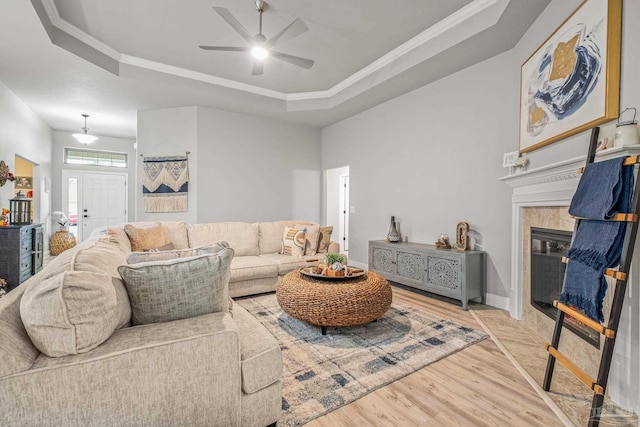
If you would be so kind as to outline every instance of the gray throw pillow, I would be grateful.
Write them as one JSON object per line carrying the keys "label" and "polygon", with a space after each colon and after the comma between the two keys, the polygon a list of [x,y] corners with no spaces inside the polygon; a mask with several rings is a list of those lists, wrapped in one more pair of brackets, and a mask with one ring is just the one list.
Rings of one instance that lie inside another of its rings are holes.
{"label": "gray throw pillow", "polygon": [[194,248],[175,250],[170,250],[155,252],[132,252],[128,254],[126,260],[128,264],[133,264],[145,262],[161,261],[179,258],[190,257],[207,254],[213,254],[217,253],[223,249],[229,247],[228,243],[224,241],[219,241],[210,244]]}
{"label": "gray throw pillow", "polygon": [[233,249],[225,248],[215,254],[203,255],[164,261],[150,262],[120,266],[118,269],[127,289],[132,309],[132,324],[136,325],[172,321],[217,312],[227,312],[229,308],[228,285],[230,277],[230,266],[234,253]]}

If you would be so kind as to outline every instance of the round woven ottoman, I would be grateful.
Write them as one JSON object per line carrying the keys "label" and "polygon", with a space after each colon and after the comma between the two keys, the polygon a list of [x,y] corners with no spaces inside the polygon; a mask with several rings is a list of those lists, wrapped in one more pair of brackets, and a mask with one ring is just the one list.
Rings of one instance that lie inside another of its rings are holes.
{"label": "round woven ottoman", "polygon": [[388,281],[376,273],[368,272],[358,278],[333,281],[313,278],[303,275],[298,271],[293,271],[281,278],[276,290],[277,300],[282,309],[291,316],[297,319],[316,326],[320,326],[325,336],[327,326],[352,326],[371,322],[382,316],[390,307],[392,299],[392,292]]}

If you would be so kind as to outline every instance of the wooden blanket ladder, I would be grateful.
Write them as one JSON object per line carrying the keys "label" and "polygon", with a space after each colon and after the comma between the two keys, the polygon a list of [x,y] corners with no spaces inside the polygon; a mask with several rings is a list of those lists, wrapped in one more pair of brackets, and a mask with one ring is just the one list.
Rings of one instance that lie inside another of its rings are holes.
{"label": "wooden blanket ladder", "polygon": [[[588,387],[594,392],[588,426],[593,427],[599,426],[607,383],[616,339],[617,332],[623,307],[628,275],[632,260],[638,227],[638,215],[640,211],[640,185],[637,184],[638,172],[634,174],[635,182],[631,207],[632,212],[615,215],[612,221],[623,221],[627,223],[619,269],[607,269],[604,275],[615,279],[610,315],[606,326],[595,321],[564,304],[554,300],[554,306],[558,309],[555,326],[551,343],[545,346],[549,354],[543,385],[545,391],[549,392],[556,360],[562,364]],[[605,337],[597,378],[593,379],[558,350],[565,315],[569,315]],[[594,163],[599,131],[599,127],[594,127],[592,132],[586,164]],[[623,163],[625,167],[633,167],[640,162],[640,156],[629,156]],[[577,218],[574,230],[574,236],[581,219]],[[565,257],[562,262],[569,262]]]}

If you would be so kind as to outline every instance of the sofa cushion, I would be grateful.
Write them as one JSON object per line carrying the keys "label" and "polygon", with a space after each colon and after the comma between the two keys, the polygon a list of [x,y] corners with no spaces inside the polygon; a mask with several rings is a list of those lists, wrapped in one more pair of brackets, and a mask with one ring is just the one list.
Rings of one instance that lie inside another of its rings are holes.
{"label": "sofa cushion", "polygon": [[326,226],[324,227],[320,227],[319,234],[320,234],[318,244],[318,248],[317,253],[327,253],[331,242],[331,235],[333,231],[333,226]]}
{"label": "sofa cushion", "polygon": [[131,243],[131,251],[143,251],[157,248],[162,246],[166,243],[165,240],[163,227],[161,223],[158,222],[153,225],[146,227],[141,227],[131,224],[126,224],[124,228],[125,231],[128,236]]}
{"label": "sofa cushion", "polygon": [[185,222],[179,221],[161,221],[163,229],[165,240],[165,244],[172,243],[175,249],[184,249],[189,248],[189,245],[187,231],[187,226]]}
{"label": "sofa cushion", "polygon": [[228,286],[230,275],[230,266],[234,251],[228,247],[215,254],[203,255],[177,259],[120,266],[119,271],[125,283],[131,303],[132,311],[132,321],[134,325],[163,322],[187,318],[209,313],[228,311]]}
{"label": "sofa cushion", "polygon": [[144,262],[163,261],[172,259],[190,257],[200,255],[211,254],[216,253],[225,248],[229,247],[228,242],[220,241],[211,244],[194,248],[153,252],[132,252],[127,256],[126,261],[127,264],[134,264]]}
{"label": "sofa cushion", "polygon": [[234,250],[236,256],[255,256],[259,255],[259,236],[258,225],[244,222],[219,222],[221,223],[191,224],[187,227],[189,242],[189,247],[194,247],[206,245],[221,240],[228,242],[230,247]]}
{"label": "sofa cushion", "polygon": [[234,257],[231,263],[231,277],[230,282],[235,282],[247,280],[269,278],[274,278],[278,276],[278,267],[276,263],[268,259],[261,256],[246,256],[242,257]]}
{"label": "sofa cushion", "polygon": [[126,263],[126,254],[119,249],[117,245],[105,240],[95,240],[92,245],[77,251],[70,266],[70,270],[75,271],[87,271],[97,273],[106,273],[112,277],[112,282],[116,295],[116,313],[118,320],[118,329],[124,327],[129,326],[131,318],[131,307],[127,292],[118,271],[118,267]]}
{"label": "sofa cushion", "polygon": [[242,382],[242,391],[247,394],[254,393],[280,380],[282,376],[283,367],[280,347],[278,342],[265,328],[261,323],[243,308],[238,306],[234,311],[234,319],[237,324],[240,340]]}
{"label": "sofa cushion", "polygon": [[32,343],[26,331],[20,315],[20,300],[25,290],[34,279],[33,277],[26,282],[5,295],[0,300],[0,378],[30,369],[40,352]]}
{"label": "sofa cushion", "polygon": [[131,252],[131,243],[127,234],[123,228],[115,227],[110,227],[107,229],[108,239],[109,241],[117,245],[119,249],[126,253]]}
{"label": "sofa cushion", "polygon": [[300,268],[318,265],[323,259],[323,257],[318,255],[312,256],[295,257],[282,254],[265,254],[260,257],[267,259],[277,265],[278,273],[279,275],[283,275],[292,271],[300,269]]}
{"label": "sofa cushion", "polygon": [[286,226],[294,227],[295,223],[290,221],[274,221],[272,222],[263,222],[257,223],[259,230],[259,246],[260,254],[271,253],[277,253],[281,251],[282,247],[282,237]]}
{"label": "sofa cushion", "polygon": [[22,297],[20,310],[22,321],[33,344],[43,353],[51,357],[57,357],[86,352],[96,347],[109,338],[118,326],[118,320],[116,293],[110,274],[85,271],[67,271],[43,281],[32,281]]}
{"label": "sofa cushion", "polygon": [[293,227],[305,230],[305,236],[306,240],[305,245],[304,255],[315,255],[317,251],[319,240],[319,229],[320,229],[319,225],[303,224],[297,224]]}
{"label": "sofa cushion", "polygon": [[304,229],[299,229],[295,228],[285,227],[282,240],[282,250],[279,252],[285,255],[295,256],[295,257],[304,255],[304,253],[306,242],[306,234]]}

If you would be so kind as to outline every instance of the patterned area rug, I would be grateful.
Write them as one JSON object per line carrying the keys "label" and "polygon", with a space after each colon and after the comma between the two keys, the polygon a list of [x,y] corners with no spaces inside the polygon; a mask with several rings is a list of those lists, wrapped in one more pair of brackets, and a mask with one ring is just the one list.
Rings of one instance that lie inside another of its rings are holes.
{"label": "patterned area rug", "polygon": [[486,338],[486,334],[437,317],[427,312],[413,308],[401,302],[394,302],[386,314],[375,322],[360,326],[335,328],[329,327],[325,336],[321,335],[320,329],[293,318],[282,311],[274,293],[235,301],[264,324],[267,329],[278,339],[282,350],[284,363],[283,382],[283,415],[277,426],[298,426],[360,398],[368,393]]}

